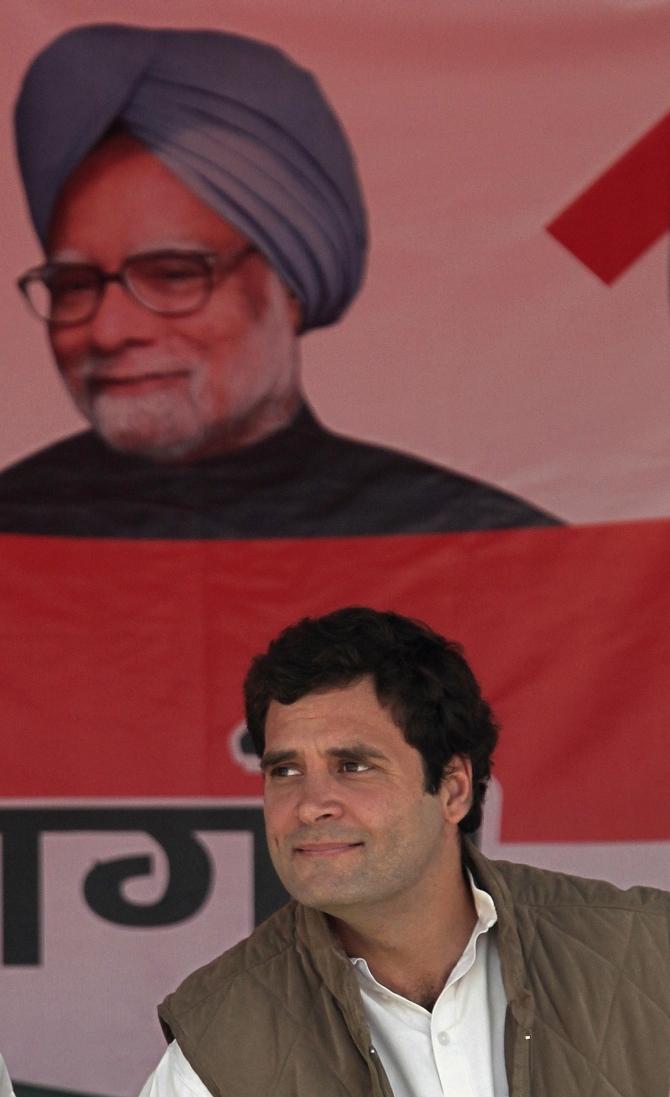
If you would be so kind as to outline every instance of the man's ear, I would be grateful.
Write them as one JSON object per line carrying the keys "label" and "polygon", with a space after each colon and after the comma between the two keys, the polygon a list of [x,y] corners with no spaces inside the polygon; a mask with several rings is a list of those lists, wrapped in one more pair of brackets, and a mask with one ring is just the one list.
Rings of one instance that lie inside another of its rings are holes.
{"label": "man's ear", "polygon": [[442,806],[445,820],[456,825],[466,816],[472,805],[473,795],[472,764],[469,757],[457,754],[453,756],[445,768],[438,793]]}

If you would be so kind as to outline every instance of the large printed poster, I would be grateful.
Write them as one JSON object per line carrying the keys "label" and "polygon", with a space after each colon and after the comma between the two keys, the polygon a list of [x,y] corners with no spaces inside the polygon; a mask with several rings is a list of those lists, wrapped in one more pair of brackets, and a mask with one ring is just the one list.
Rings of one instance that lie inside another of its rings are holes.
{"label": "large printed poster", "polygon": [[[260,783],[245,735],[240,692],[247,661],[287,622],[356,602],[413,614],[462,643],[504,727],[481,839],[487,853],[588,875],[670,887],[667,722],[670,517],[668,423],[667,233],[670,207],[668,5],[603,1],[515,3],[298,2],[165,3],[109,1],[103,19],[135,25],[218,28],[271,41],[315,73],[353,143],[368,213],[370,248],[363,288],[341,321],[302,337],[304,392],[321,426],[305,428],[300,445],[277,435],[267,448],[262,481],[247,452],[235,456],[235,506],[252,521],[235,533],[226,525],[233,474],[229,465],[203,484],[202,465],[120,467],[95,497],[88,441],[68,465],[47,455],[30,475],[15,473],[16,463],[85,428],[57,375],[43,325],[29,313],[12,281],[42,259],[22,196],[11,136],[12,105],[30,59],[63,29],[102,20],[94,0],[23,4],[10,0],[2,57],[3,220],[4,414],[0,445],[2,960],[0,1048],[17,1083],[108,1097],[133,1097],[162,1052],[154,1005],[190,971],[247,933],[283,899],[268,864],[262,831]],[[465,519],[454,523],[453,472],[481,481]],[[327,493],[346,469],[353,511]],[[62,485],[90,484],[83,498]],[[502,504],[495,488],[521,500]]]}

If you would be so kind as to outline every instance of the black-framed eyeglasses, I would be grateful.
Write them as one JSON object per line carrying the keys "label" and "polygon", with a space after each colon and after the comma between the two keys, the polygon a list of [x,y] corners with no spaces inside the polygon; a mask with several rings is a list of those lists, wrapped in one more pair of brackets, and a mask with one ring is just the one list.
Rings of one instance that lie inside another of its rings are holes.
{"label": "black-framed eyeglasses", "polygon": [[17,282],[18,287],[37,316],[52,326],[63,327],[84,323],[93,318],[99,307],[108,283],[117,282],[137,301],[151,311],[165,316],[182,316],[196,311],[206,304],[217,282],[231,273],[255,248],[250,243],[227,257],[214,252],[161,250],[135,255],[126,259],[117,271],[107,273],[95,264],[71,262],[50,262],[27,271]]}

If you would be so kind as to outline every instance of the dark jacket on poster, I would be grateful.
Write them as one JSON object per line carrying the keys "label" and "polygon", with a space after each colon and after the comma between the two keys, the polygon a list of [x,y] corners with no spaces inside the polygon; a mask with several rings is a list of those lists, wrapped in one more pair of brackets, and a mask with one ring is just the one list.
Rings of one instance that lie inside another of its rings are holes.
{"label": "dark jacket on poster", "polygon": [[182,464],[162,464],[114,452],[92,431],[83,432],[47,448],[0,473],[0,532],[95,537],[188,539],[345,536],[478,530],[553,525],[557,521],[541,510],[502,490],[391,449],[359,442],[326,430],[305,405],[292,424],[259,442],[231,453]]}
{"label": "dark jacket on poster", "polygon": [[[505,1031],[505,1055],[510,1097],[667,1097],[670,1089],[670,894],[641,886],[622,891],[610,884],[487,859],[467,842],[466,859],[478,885],[491,894],[498,914],[496,933],[508,1006]],[[174,1036],[197,1074],[216,1097],[391,1097],[390,1086],[372,1045],[352,964],[330,934],[325,916],[292,902],[259,927],[250,937],[192,975],[158,1007],[167,1038]]]}

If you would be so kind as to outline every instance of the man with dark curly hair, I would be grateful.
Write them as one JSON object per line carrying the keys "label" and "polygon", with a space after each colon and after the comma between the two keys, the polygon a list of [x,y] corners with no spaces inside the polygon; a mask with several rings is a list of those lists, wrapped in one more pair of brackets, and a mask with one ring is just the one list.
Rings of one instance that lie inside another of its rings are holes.
{"label": "man with dark curly hair", "polygon": [[293,900],[241,943],[190,976],[158,1009],[170,1045],[141,1097],[262,1097],[445,1097],[563,1097],[574,1094],[667,1097],[670,1071],[669,895],[647,887],[621,891],[609,884],[486,859],[467,836],[478,828],[498,732],[492,713],[460,648],[417,621],[389,612],[353,606],[288,627],[252,664],[245,683],[247,724],[265,775],[265,822],[272,862]]}

